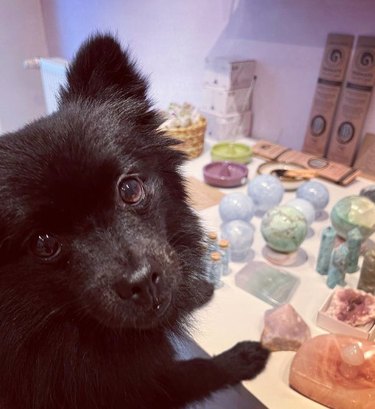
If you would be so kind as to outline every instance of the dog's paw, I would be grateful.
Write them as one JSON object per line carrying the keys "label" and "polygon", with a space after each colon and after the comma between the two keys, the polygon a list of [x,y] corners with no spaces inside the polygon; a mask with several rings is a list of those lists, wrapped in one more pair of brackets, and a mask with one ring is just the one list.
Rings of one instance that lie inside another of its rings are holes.
{"label": "dog's paw", "polygon": [[246,341],[237,344],[230,349],[215,357],[214,360],[219,367],[227,374],[231,383],[235,383],[244,380],[254,379],[265,367],[270,353],[270,351],[262,347],[262,345],[258,342]]}
{"label": "dog's paw", "polygon": [[200,284],[199,291],[201,292],[202,296],[205,300],[207,300],[211,299],[214,293],[215,288],[213,282],[203,281]]}
{"label": "dog's paw", "polygon": [[196,290],[194,294],[196,298],[196,305],[199,306],[206,304],[213,297],[215,288],[214,289],[214,284],[205,280],[200,277],[198,282],[197,280]]}

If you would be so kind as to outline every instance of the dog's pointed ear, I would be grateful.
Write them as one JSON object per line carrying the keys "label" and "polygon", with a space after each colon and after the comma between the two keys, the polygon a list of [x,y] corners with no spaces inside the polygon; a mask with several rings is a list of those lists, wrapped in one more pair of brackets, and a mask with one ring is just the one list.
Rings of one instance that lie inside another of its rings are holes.
{"label": "dog's pointed ear", "polygon": [[147,88],[147,81],[139,72],[134,63],[129,56],[128,52],[122,49],[118,41],[112,36],[108,34],[98,34],[91,37],[81,46],[68,69],[67,76],[67,84],[60,90],[60,105],[73,100],[82,99],[105,99],[114,97],[125,98],[133,97],[142,100],[146,100]]}

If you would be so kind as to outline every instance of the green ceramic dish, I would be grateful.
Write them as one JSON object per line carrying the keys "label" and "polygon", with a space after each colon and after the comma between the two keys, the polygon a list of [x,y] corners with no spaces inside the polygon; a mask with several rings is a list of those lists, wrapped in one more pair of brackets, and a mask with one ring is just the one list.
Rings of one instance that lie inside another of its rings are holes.
{"label": "green ceramic dish", "polygon": [[233,142],[226,141],[215,144],[211,149],[211,155],[212,161],[228,161],[246,164],[250,162],[252,157],[252,148],[245,144]]}

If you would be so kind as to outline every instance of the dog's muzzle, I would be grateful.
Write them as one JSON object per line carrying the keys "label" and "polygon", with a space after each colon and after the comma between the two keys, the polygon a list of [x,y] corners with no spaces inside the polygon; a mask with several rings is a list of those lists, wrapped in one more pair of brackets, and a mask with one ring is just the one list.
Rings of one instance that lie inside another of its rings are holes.
{"label": "dog's muzzle", "polygon": [[150,266],[146,266],[144,265],[129,277],[122,277],[115,282],[113,286],[114,290],[119,297],[123,300],[132,302],[136,305],[145,310],[151,310],[159,315],[163,313],[168,306],[170,300],[165,291],[165,279],[163,274]]}

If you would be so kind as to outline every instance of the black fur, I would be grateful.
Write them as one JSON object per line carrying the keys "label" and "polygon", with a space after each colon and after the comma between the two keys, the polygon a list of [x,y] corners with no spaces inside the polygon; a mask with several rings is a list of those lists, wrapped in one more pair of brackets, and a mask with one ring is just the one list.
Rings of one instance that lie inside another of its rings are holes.
{"label": "black fur", "polygon": [[[62,90],[58,112],[33,122],[17,132],[4,135],[0,140],[0,393],[5,409],[105,409],[180,408],[190,402],[202,399],[216,390],[256,376],[264,367],[268,354],[258,343],[244,342],[214,358],[176,362],[168,335],[185,333],[191,312],[211,299],[213,288],[203,279],[204,263],[203,232],[197,217],[187,205],[183,179],[178,172],[184,157],[158,129],[161,120],[147,98],[147,83],[114,38],[109,35],[96,35],[88,40],[79,50],[69,70],[67,86]],[[53,235],[46,249],[38,236],[44,234]]]}

